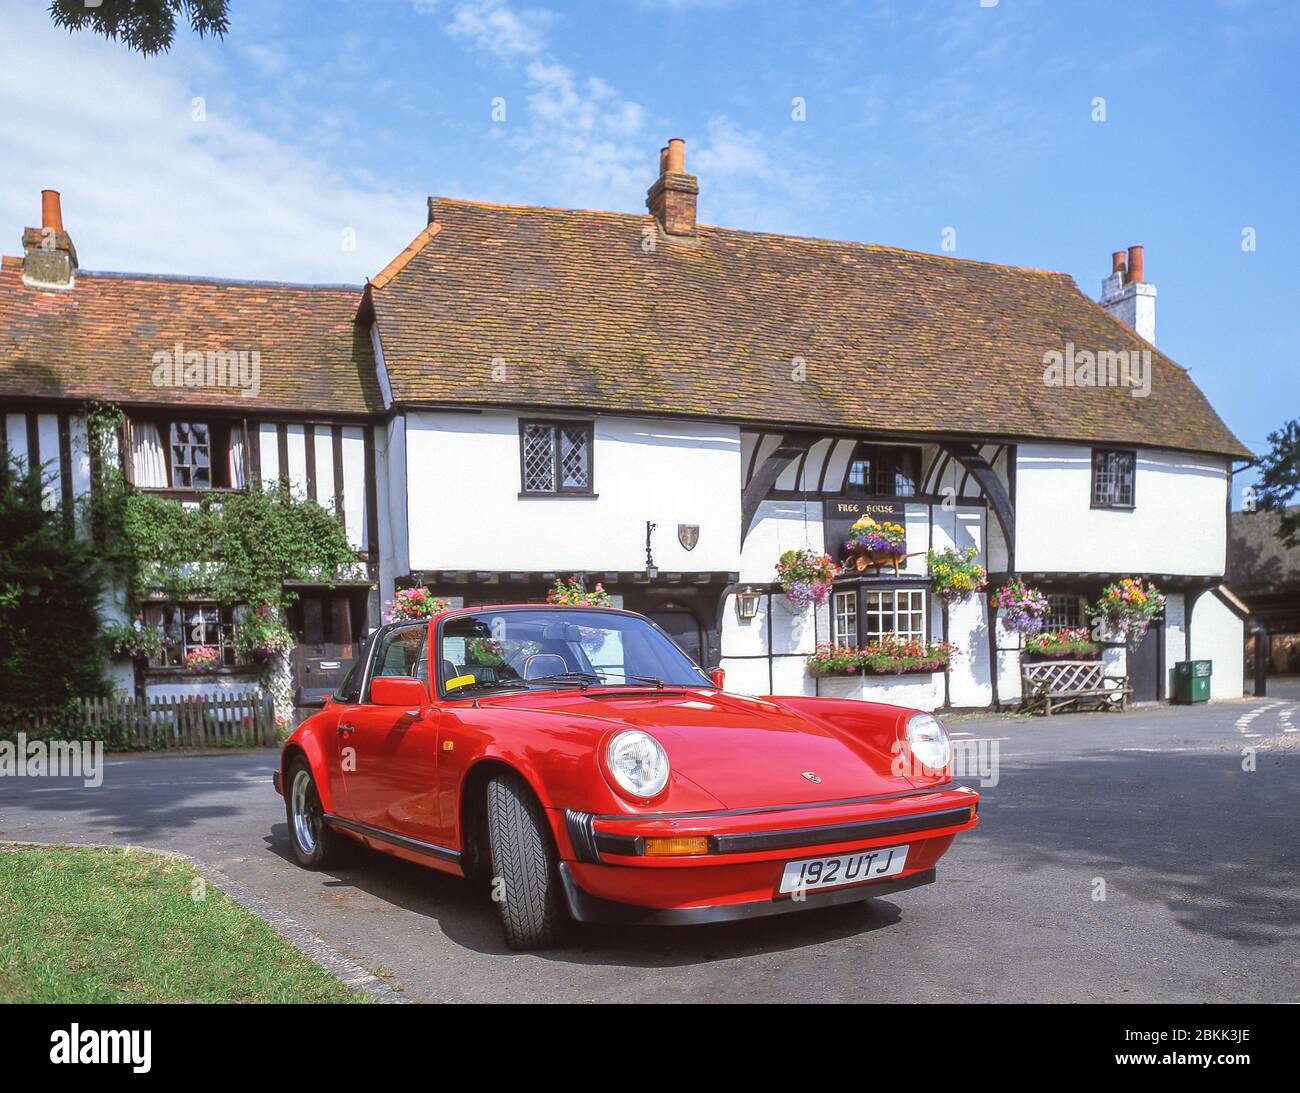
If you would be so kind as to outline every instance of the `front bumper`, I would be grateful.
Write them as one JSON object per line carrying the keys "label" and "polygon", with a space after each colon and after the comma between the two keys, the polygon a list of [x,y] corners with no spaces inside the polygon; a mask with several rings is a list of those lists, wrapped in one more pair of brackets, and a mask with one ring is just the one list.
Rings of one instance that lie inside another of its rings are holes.
{"label": "front bumper", "polygon": [[[597,816],[572,810],[552,814],[563,861],[560,872],[572,915],[580,921],[647,923],[682,923],[724,921],[857,901],[932,883],[936,865],[957,834],[977,824],[978,793],[950,782],[942,786],[847,800],[768,808],[668,814]],[[808,892],[798,901],[779,891],[781,874],[789,861],[902,844],[908,845],[907,867],[901,874],[878,881]],[[668,837],[706,837],[708,853],[665,857],[645,854],[647,840]]]}
{"label": "front bumper", "polygon": [[577,884],[567,863],[561,863],[559,869],[570,914],[576,921],[591,924],[652,925],[694,925],[743,920],[863,901],[930,884],[936,880],[936,871],[932,868],[896,877],[817,892],[808,892],[802,901],[788,898],[668,908],[647,907],[600,898],[585,891]]}

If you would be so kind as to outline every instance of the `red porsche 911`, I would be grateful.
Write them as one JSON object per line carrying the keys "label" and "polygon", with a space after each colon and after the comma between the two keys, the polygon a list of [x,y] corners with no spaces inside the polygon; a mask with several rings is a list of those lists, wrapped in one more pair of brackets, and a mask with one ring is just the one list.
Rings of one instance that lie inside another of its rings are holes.
{"label": "red porsche 911", "polygon": [[640,924],[693,924],[767,915],[866,899],[930,883],[955,834],[977,823],[978,794],[951,780],[951,746],[945,729],[931,714],[888,705],[806,697],[751,697],[725,692],[720,670],[707,677],[646,617],[614,609],[526,605],[449,610],[427,621],[387,624],[373,635],[337,693],[287,739],[274,784],[285,800],[293,854],[307,869],[327,866],[347,839],[484,884],[498,907],[507,943],[516,949],[552,945],[567,920]]}

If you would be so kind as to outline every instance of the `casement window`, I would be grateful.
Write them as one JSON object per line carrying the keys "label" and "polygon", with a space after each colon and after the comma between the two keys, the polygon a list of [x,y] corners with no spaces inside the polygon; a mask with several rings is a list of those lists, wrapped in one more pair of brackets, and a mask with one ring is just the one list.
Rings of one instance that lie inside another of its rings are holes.
{"label": "casement window", "polygon": [[858,589],[853,589],[834,593],[832,597],[832,634],[834,643],[838,645],[853,648],[858,646],[857,612],[858,608]]}
{"label": "casement window", "polygon": [[872,445],[861,443],[856,447],[847,469],[844,492],[851,496],[884,496],[893,497],[912,496],[916,494],[920,475],[920,449],[906,447]]}
{"label": "casement window", "polygon": [[520,423],[521,473],[521,495],[593,494],[593,424],[588,422],[529,421]]}
{"label": "casement window", "polygon": [[198,491],[216,488],[243,489],[247,486],[247,444],[242,424],[219,420],[197,420],[187,417],[161,420],[133,420],[130,426],[133,481],[138,488]]}
{"label": "casement window", "polygon": [[160,630],[163,644],[161,655],[150,660],[150,666],[157,668],[185,668],[189,653],[201,647],[218,649],[221,667],[235,667],[241,662],[234,645],[235,632],[245,609],[244,605],[221,605],[213,603],[185,603],[181,604],[148,604],[145,609],[145,623]]}
{"label": "casement window", "polygon": [[1135,504],[1135,484],[1136,452],[1129,450],[1094,449],[1092,459],[1092,484],[1091,495],[1093,508],[1132,509]]}
{"label": "casement window", "polygon": [[1049,593],[1047,597],[1049,608],[1043,622],[1043,630],[1048,631],[1084,628],[1090,624],[1086,614],[1086,602],[1083,596],[1072,593]]}
{"label": "casement window", "polygon": [[853,647],[863,646],[889,635],[926,641],[927,598],[925,590],[917,588],[884,589],[861,585],[834,593],[832,600],[832,641],[839,645]]}

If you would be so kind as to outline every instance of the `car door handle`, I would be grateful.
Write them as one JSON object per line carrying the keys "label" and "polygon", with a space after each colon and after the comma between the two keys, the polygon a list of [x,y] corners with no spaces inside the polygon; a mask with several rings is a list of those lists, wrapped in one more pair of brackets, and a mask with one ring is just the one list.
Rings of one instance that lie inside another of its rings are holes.
{"label": "car door handle", "polygon": [[355,730],[355,727],[349,723],[340,722],[338,726],[338,734],[340,737],[352,734]]}

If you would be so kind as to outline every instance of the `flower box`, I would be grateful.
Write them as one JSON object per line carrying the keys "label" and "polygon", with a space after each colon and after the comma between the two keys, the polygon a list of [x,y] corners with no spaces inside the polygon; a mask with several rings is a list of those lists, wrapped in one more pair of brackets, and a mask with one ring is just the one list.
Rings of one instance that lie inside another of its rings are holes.
{"label": "flower box", "polygon": [[818,697],[882,703],[931,711],[942,705],[944,693],[944,673],[911,672],[899,675],[871,675],[860,673],[850,675],[820,676],[817,680]]}

